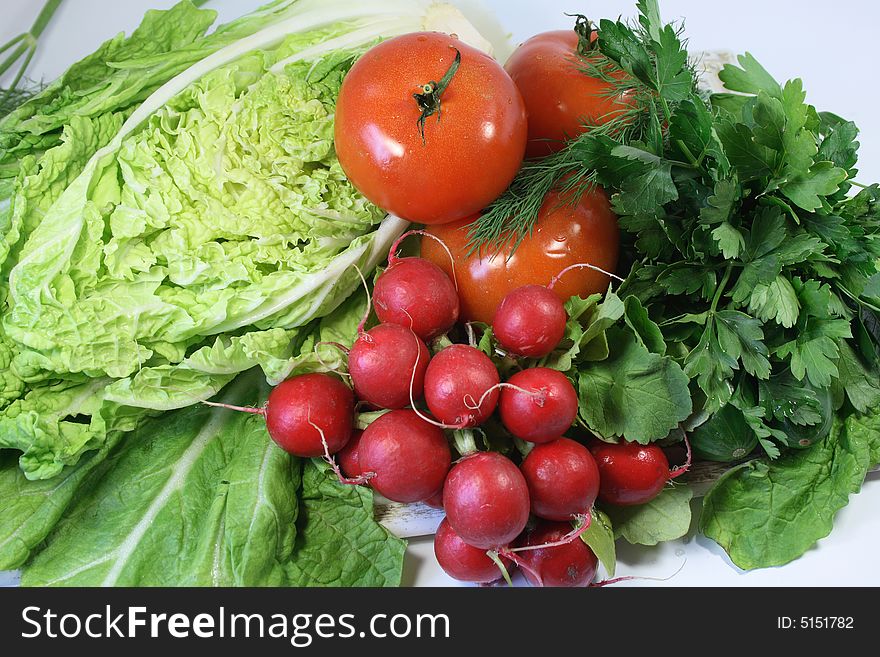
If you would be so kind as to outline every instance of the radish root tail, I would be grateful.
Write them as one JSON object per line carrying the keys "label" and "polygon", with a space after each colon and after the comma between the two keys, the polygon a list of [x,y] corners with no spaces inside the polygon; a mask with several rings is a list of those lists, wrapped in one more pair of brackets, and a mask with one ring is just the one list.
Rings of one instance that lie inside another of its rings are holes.
{"label": "radish root tail", "polygon": [[525,546],[509,549],[510,552],[521,552],[558,547],[568,544],[577,539],[590,527],[591,521],[591,514],[577,514],[574,519],[579,523],[575,528],[557,541],[531,546]]}
{"label": "radish root tail", "polygon": [[639,576],[623,576],[598,582],[592,583],[588,586],[593,587],[602,587],[615,584],[624,581],[631,581],[642,580],[663,582],[668,581],[678,575],[687,563],[687,559],[684,559],[676,571],[666,577],[661,578],[657,577]]}
{"label": "radish root tail", "polygon": [[670,480],[674,479],[686,473],[690,468],[692,464],[692,451],[691,444],[686,433],[684,435],[684,441],[687,449],[686,462],[682,465],[670,470],[669,477]]}
{"label": "radish root tail", "polygon": [[540,587],[544,587],[543,579],[537,571],[526,561],[521,557],[515,553],[509,548],[505,547],[500,549],[497,553],[509,559],[522,570],[530,573]]}
{"label": "radish root tail", "polygon": [[213,407],[222,408],[233,411],[264,415],[265,417],[266,411],[265,406],[261,407],[248,407],[232,405],[224,403],[205,401],[201,401],[202,404]]}
{"label": "radish root tail", "polygon": [[468,409],[476,411],[480,410],[487,397],[496,390],[505,388],[512,389],[532,397],[539,407],[543,407],[546,401],[546,396],[543,392],[528,390],[518,386],[505,382],[501,382],[487,389],[481,396],[478,402],[470,394],[464,396],[464,404]]}
{"label": "radish root tail", "polygon": [[328,444],[324,433],[322,429],[308,418],[308,423],[319,433],[324,451],[323,458],[330,466],[340,483],[347,485],[361,485],[365,484],[371,479],[377,475],[373,472],[364,473],[357,477],[353,478],[349,478],[344,475],[334,457],[330,454]]}
{"label": "radish root tail", "polygon": [[418,366],[421,353],[418,343],[418,336],[410,329],[416,344],[418,354],[411,373],[411,378],[409,388],[409,397],[410,405],[412,409],[420,419],[441,429],[456,430],[466,429],[469,423],[465,422],[458,425],[448,425],[437,421],[424,414],[417,406],[414,397],[414,381]]}
{"label": "radish root tail", "polygon": [[396,255],[400,245],[407,237],[414,235],[420,235],[437,241],[445,251],[450,259],[453,282],[457,292],[459,289],[455,266],[455,261],[450,249],[443,240],[438,237],[423,230],[411,230],[401,235],[392,245],[389,254],[388,260],[389,266],[400,260]]}
{"label": "radish root tail", "polygon": [[565,274],[577,269],[589,269],[603,274],[619,282],[624,282],[624,279],[617,275],[589,263],[577,263],[569,266],[565,268],[555,276],[551,280],[547,287],[548,289],[552,291],[554,287]]}

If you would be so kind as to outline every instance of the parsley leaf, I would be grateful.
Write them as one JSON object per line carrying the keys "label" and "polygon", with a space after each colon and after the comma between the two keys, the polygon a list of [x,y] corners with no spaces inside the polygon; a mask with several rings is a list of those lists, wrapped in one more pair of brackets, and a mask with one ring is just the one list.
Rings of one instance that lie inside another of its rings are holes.
{"label": "parsley leaf", "polygon": [[737,57],[740,67],[727,63],[720,72],[719,77],[728,90],[749,94],[757,94],[762,91],[774,97],[781,97],[782,91],[780,86],[767,70],[763,68],[753,56],[748,52]]}
{"label": "parsley leaf", "polygon": [[781,186],[781,191],[798,206],[807,211],[813,211],[823,207],[822,198],[835,194],[847,177],[847,172],[830,162],[818,162],[805,174],[790,180]]}
{"label": "parsley leaf", "polygon": [[836,363],[839,353],[839,339],[852,337],[849,321],[838,319],[821,319],[812,317],[807,320],[804,328],[796,338],[776,348],[775,355],[780,358],[791,357],[791,373],[799,380],[806,378],[815,386],[823,388],[830,386],[833,378],[838,377],[839,373]]}
{"label": "parsley leaf", "polygon": [[749,311],[759,319],[766,322],[772,320],[787,328],[791,328],[796,323],[800,310],[800,305],[796,292],[787,277],[779,275],[769,284],[759,284],[753,289],[748,306]]}

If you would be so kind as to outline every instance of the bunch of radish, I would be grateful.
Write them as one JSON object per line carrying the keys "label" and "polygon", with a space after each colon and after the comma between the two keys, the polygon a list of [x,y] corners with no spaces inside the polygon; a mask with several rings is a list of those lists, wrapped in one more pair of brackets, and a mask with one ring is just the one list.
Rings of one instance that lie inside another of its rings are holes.
{"label": "bunch of radish", "polygon": [[[564,435],[575,422],[579,406],[576,390],[564,373],[544,367],[527,367],[528,360],[547,356],[561,344],[568,315],[552,287],[567,268],[546,286],[531,285],[512,290],[498,307],[491,329],[500,353],[517,364],[501,373],[492,358],[476,346],[471,329],[469,344],[452,343],[446,336],[459,320],[459,302],[455,283],[439,266],[418,257],[397,257],[400,241],[418,230],[402,236],[392,247],[387,267],[375,281],[372,300],[379,323],[366,331],[370,305],[347,357],[349,386],[337,373],[313,373],[293,377],[274,388],[263,409],[232,408],[264,414],[270,438],[292,455],[327,459],[342,484],[366,484],[390,500],[406,503],[423,502],[445,509],[446,516],[436,534],[434,547],[438,563],[452,578],[485,584],[508,576],[510,568],[519,567],[532,585],[587,586],[595,576],[598,559],[580,537],[589,525],[596,498],[614,504],[641,504],[655,497],[676,471],[670,471],[664,452],[655,446],[598,443],[590,448]],[[521,441],[510,457],[496,451],[477,451],[472,432],[496,415],[508,435]],[[356,408],[365,407],[376,417],[361,431],[355,428]],[[449,436],[465,431],[472,437],[469,443],[454,442],[455,462]]]}

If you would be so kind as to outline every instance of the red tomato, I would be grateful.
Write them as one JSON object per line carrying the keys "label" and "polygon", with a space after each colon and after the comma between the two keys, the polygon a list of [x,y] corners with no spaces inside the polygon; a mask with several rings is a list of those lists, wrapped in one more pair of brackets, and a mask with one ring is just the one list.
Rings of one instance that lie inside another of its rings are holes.
{"label": "red tomato", "polygon": [[[449,224],[429,228],[429,232],[445,242],[453,254],[461,304],[461,318],[465,321],[492,322],[497,307],[510,291],[526,285],[547,285],[554,276],[571,264],[587,263],[613,273],[617,265],[619,245],[619,229],[605,192],[598,188],[584,194],[577,204],[571,205],[553,191],[546,197],[531,235],[526,237],[510,257],[510,247],[503,252],[482,252],[469,257],[468,228],[473,218]],[[607,290],[610,280],[606,275],[586,268],[568,272],[552,289],[563,300],[578,295],[584,297]],[[452,270],[449,256],[435,240],[426,239],[421,242],[422,256],[440,266],[451,276]]]}
{"label": "red tomato", "polygon": [[[507,188],[522,163],[527,135],[525,107],[516,86],[500,65],[488,55],[446,34],[424,32],[399,36],[373,47],[356,62],[343,81],[337,104],[335,122],[335,144],[340,163],[351,182],[367,199],[389,212],[418,223],[435,224],[457,220],[482,210]],[[453,65],[457,49],[461,54],[460,66],[440,95],[440,112],[426,118],[423,138],[417,123],[423,111],[413,94],[421,93],[426,84],[440,82]]]}
{"label": "red tomato", "polygon": [[627,98],[606,95],[612,88],[611,83],[589,76],[582,71],[583,65],[577,53],[579,35],[573,30],[559,30],[542,33],[532,37],[519,46],[506,63],[505,68],[521,92],[528,112],[528,143],[526,155],[531,158],[545,156],[560,150],[566,140],[583,133],[585,124],[601,124],[628,108]]}

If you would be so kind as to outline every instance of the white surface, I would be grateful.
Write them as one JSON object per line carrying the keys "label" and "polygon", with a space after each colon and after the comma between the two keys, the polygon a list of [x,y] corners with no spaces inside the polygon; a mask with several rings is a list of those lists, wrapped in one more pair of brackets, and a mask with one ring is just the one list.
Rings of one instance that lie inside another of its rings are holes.
{"label": "white surface", "polygon": [[[738,0],[725,3],[700,0],[660,0],[665,19],[686,18],[691,50],[719,49],[752,53],[776,78],[803,77],[809,100],[821,110],[829,110],[854,121],[861,127],[861,182],[880,181],[880,117],[876,110],[880,96],[880,85],[875,84],[871,70],[876,54],[876,28],[880,14],[880,4],[858,0],[839,0],[833,4],[816,0]],[[755,586],[880,585],[880,571],[875,554],[880,535],[876,509],[880,508],[880,477],[872,475],[859,495],[838,515],[832,535],[797,561],[784,567],[743,573],[734,567],[715,543],[694,535],[653,548],[636,548],[619,543],[618,575],[661,577],[678,574],[664,582],[642,580],[619,585],[710,586]],[[50,81],[70,64],[119,31],[134,29],[146,9],[170,7],[174,0],[66,0],[45,34],[29,76]],[[543,30],[571,27],[565,12],[582,12],[594,19],[633,15],[636,0],[543,0],[534,3],[521,0],[484,0],[516,42]],[[424,586],[456,584],[435,565],[430,540],[412,540],[404,573],[405,583]],[[29,27],[42,0],[4,0],[0,26],[0,44]],[[214,0],[208,5],[217,9],[223,19],[229,20],[261,4],[258,0]]]}

